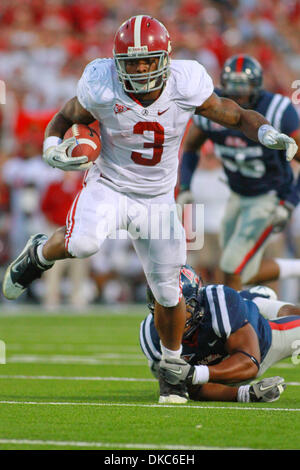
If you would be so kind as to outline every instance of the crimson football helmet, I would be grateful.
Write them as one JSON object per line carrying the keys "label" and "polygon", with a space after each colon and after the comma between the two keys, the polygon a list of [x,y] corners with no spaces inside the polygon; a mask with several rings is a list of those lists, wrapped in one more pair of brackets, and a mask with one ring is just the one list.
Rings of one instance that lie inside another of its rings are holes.
{"label": "crimson football helmet", "polygon": [[[148,92],[161,89],[168,78],[169,72],[171,45],[169,34],[164,25],[157,20],[147,15],[139,15],[130,18],[122,24],[116,33],[114,40],[113,54],[119,79],[122,84],[125,91],[133,93],[148,93]],[[131,74],[127,73],[126,66],[127,62],[138,59],[150,59],[153,58],[158,58],[157,70],[151,72]]]}

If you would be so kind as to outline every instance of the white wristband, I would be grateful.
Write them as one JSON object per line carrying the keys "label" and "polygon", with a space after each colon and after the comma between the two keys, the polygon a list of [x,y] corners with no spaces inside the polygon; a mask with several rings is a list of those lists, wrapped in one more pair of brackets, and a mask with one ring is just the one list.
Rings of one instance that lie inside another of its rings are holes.
{"label": "white wristband", "polygon": [[260,143],[263,143],[262,140],[266,132],[270,131],[277,132],[275,128],[270,125],[266,124],[263,124],[265,125],[260,126],[258,130],[258,139]]}
{"label": "white wristband", "polygon": [[62,141],[62,139],[56,136],[50,136],[46,138],[43,143],[43,153],[45,153],[48,148],[59,145]]}
{"label": "white wristband", "polygon": [[243,385],[238,388],[237,401],[240,402],[246,403],[250,402],[250,395],[249,393],[250,385]]}
{"label": "white wristband", "polygon": [[193,375],[193,379],[192,381],[193,385],[199,384],[203,384],[208,382],[209,380],[209,370],[208,366],[202,365],[198,365],[200,366],[195,366],[195,370]]}

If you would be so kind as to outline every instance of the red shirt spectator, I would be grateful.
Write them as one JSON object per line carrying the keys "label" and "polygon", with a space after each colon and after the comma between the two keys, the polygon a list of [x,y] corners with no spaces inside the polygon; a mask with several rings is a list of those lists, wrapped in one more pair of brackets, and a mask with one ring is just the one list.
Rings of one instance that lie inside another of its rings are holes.
{"label": "red shirt spectator", "polygon": [[70,172],[68,173],[64,173],[64,179],[58,182],[54,182],[49,185],[44,194],[41,201],[41,209],[48,222],[57,226],[65,226],[67,214],[76,195],[82,186],[82,176],[75,173]]}

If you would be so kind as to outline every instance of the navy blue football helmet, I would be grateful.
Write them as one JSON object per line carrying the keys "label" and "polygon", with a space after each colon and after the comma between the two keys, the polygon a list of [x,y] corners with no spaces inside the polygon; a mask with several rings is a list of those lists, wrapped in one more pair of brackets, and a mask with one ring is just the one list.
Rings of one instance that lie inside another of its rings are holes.
{"label": "navy blue football helmet", "polygon": [[[221,88],[222,96],[226,96],[238,101],[241,106],[247,108],[254,107],[259,97],[263,82],[263,73],[261,65],[255,58],[245,54],[238,54],[227,59],[221,72]],[[244,102],[239,102],[244,98]]]}
{"label": "navy blue football helmet", "polygon": [[[185,326],[185,332],[183,336],[183,340],[190,338],[199,325],[203,316],[204,312],[202,305],[202,289],[204,285],[202,278],[195,271],[190,265],[185,265],[181,267],[180,280],[180,286],[182,290],[182,293],[185,299],[187,312],[188,312],[192,315],[187,320]],[[154,314],[155,299],[149,286],[147,286],[147,305],[151,313]]]}

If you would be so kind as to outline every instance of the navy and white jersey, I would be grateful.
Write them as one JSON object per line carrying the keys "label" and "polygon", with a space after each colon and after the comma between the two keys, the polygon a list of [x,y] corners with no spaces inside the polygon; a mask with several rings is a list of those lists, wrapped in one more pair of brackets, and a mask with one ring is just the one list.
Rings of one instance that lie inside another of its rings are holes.
{"label": "navy and white jersey", "polygon": [[[182,357],[192,365],[202,364],[207,365],[212,365],[218,363],[228,356],[225,345],[227,340],[231,334],[238,330],[248,323],[252,325],[257,335],[259,343],[262,362],[271,346],[272,338],[271,328],[268,321],[260,314],[258,308],[254,302],[243,297],[243,292],[239,293],[233,289],[222,285],[209,285],[204,288],[203,303],[205,313],[200,326],[195,332],[192,338],[182,343]],[[154,325],[154,319],[151,312],[141,324],[140,331],[140,343],[142,350],[148,359],[152,361],[159,361],[161,357],[160,339]]]}
{"label": "navy and white jersey", "polygon": [[[286,160],[285,151],[269,149],[262,145],[249,139],[240,131],[226,128],[200,115],[194,115],[193,120],[195,125],[199,127],[214,144],[216,154],[221,158],[228,181],[231,190],[243,196],[255,196],[267,193],[272,190],[276,190],[280,199],[286,199],[293,179],[293,175],[290,165]],[[300,127],[299,117],[291,101],[288,97],[263,90],[254,109],[265,117],[275,129],[285,134],[290,135]],[[220,96],[220,90],[214,91]]]}

